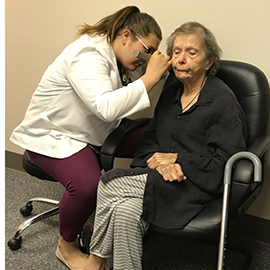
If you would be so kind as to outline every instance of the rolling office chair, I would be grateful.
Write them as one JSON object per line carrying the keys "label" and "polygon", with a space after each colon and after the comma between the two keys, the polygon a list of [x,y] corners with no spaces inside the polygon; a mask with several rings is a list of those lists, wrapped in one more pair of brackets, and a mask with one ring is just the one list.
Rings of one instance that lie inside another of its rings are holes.
{"label": "rolling office chair", "polygon": [[[20,249],[22,242],[22,237],[21,235],[24,230],[31,225],[39,221],[41,221],[51,216],[55,215],[59,213],[59,201],[46,198],[36,197],[29,200],[20,210],[21,214],[25,217],[30,216],[32,212],[33,208],[33,202],[37,202],[49,204],[55,206],[50,209],[39,214],[37,214],[23,222],[23,223],[19,225],[13,238],[8,241],[8,245],[12,250],[16,250]],[[42,180],[46,180],[50,181],[57,182],[56,180],[37,166],[31,159],[26,150],[23,155],[22,161],[24,170],[31,175],[36,177]],[[84,233],[83,231],[78,235],[77,240],[78,244],[82,251],[86,251],[87,247],[84,238]]]}
{"label": "rolling office chair", "polygon": [[[213,200],[183,229],[179,230],[168,230],[152,225],[150,227],[148,233],[149,236],[156,233],[168,235],[176,235],[182,238],[189,238],[205,240],[209,242],[215,241],[216,243],[220,242],[217,263],[217,269],[220,270],[224,268],[224,254],[226,243],[226,239],[227,221],[229,224],[246,212],[259,195],[263,186],[264,174],[263,174],[266,161],[266,153],[269,148],[270,141],[269,130],[269,116],[270,112],[269,89],[268,81],[262,71],[252,65],[240,62],[221,60],[219,70],[216,76],[223,80],[234,92],[247,117],[248,131],[247,151],[238,153],[229,159],[226,165],[224,176],[224,197]],[[101,149],[101,162],[105,171],[111,169],[118,152],[121,151],[123,142],[126,148],[126,140],[130,133],[146,124],[149,119],[135,120],[114,131],[109,135]],[[177,80],[172,72],[165,83],[164,87],[175,82]],[[251,258],[248,257],[243,268],[246,270],[251,262]]]}
{"label": "rolling office chair", "polygon": [[[28,219],[19,225],[13,238],[10,239],[7,244],[13,250],[17,250],[21,248],[22,240],[22,234],[25,229],[36,222],[41,221],[51,216],[55,215],[59,213],[59,201],[46,198],[36,197],[29,200],[20,210],[21,214],[25,217],[31,216],[33,209],[33,203],[44,203],[49,204],[55,206],[48,210],[34,216]],[[23,155],[22,161],[24,170],[31,175],[41,180],[46,180],[50,181],[57,182],[56,180],[37,166],[31,159],[26,150]],[[132,133],[128,140],[124,142],[124,151],[119,151],[117,156],[124,158],[129,157],[135,151],[136,147],[137,138],[141,137],[145,127],[138,129],[133,129],[134,133]],[[88,245],[87,241],[84,237],[84,230],[78,235],[77,240],[78,244],[81,250],[86,253],[88,252]],[[149,119],[138,119],[138,125],[145,126]],[[122,123],[128,124],[129,120],[125,118]],[[119,128],[120,130],[122,125],[120,125]],[[129,151],[125,150],[129,148]]]}

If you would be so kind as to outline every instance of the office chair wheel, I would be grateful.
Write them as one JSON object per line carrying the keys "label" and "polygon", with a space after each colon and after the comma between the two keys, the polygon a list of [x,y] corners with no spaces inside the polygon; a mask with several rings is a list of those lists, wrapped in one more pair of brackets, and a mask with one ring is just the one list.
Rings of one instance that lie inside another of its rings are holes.
{"label": "office chair wheel", "polygon": [[83,229],[80,233],[79,235],[78,233],[77,240],[77,244],[79,247],[79,248],[82,252],[87,254],[88,253],[89,255],[89,242],[88,244],[84,234],[84,230]]}
{"label": "office chair wheel", "polygon": [[31,215],[33,209],[33,205],[30,203],[28,203],[28,204],[20,209],[20,213],[25,217],[29,216],[30,215]]}
{"label": "office chair wheel", "polygon": [[20,249],[22,241],[22,237],[20,236],[17,238],[13,238],[8,241],[8,246],[9,246],[11,250],[16,250]]}

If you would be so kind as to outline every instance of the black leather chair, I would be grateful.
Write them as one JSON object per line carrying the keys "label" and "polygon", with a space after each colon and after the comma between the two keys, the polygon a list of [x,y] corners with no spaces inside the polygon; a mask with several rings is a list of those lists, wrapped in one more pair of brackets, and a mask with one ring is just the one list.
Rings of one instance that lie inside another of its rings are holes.
{"label": "black leather chair", "polygon": [[[26,220],[21,224],[19,225],[13,238],[8,241],[8,245],[12,250],[16,250],[20,249],[22,242],[22,238],[21,234],[26,228],[35,223],[43,220],[59,213],[59,201],[47,198],[35,197],[27,201],[26,205],[21,208],[20,211],[23,216],[26,217],[31,215],[33,210],[33,203],[43,203],[55,206],[41,213],[37,214]],[[22,163],[25,171],[29,174],[41,180],[46,180],[56,182],[56,180],[37,166],[31,159],[26,150],[23,155]],[[84,233],[83,231],[78,235],[77,240],[78,244],[82,251],[86,251],[87,249],[86,243],[84,237]]]}
{"label": "black leather chair", "polygon": [[[259,170],[256,166],[262,165],[262,171],[263,173],[266,161],[266,153],[269,148],[270,141],[269,132],[269,116],[270,112],[269,91],[268,81],[262,71],[252,65],[242,62],[221,60],[219,70],[216,76],[223,80],[234,92],[247,117],[248,127],[248,139],[247,143],[248,149],[244,156],[236,156],[237,164],[229,164],[231,168],[224,174],[230,174],[233,166],[233,172],[229,184],[224,184],[225,193],[224,198],[220,198],[212,201],[183,229],[179,230],[165,230],[159,227],[151,225],[147,235],[158,233],[176,235],[183,238],[192,238],[218,242],[220,240],[222,244],[219,250],[217,266],[218,269],[223,269],[224,261],[224,255],[227,225],[240,216],[247,210],[256,199],[262,190],[264,177],[264,173],[260,176],[259,182],[254,181],[254,168]],[[122,126],[111,133],[105,142],[101,150],[101,162],[105,171],[110,170],[113,166],[114,160],[118,152],[127,147],[126,142],[133,131],[144,126],[149,119],[139,119]],[[170,74],[164,86],[173,83],[176,79],[173,73]],[[247,270],[251,260],[248,257],[243,269]]]}

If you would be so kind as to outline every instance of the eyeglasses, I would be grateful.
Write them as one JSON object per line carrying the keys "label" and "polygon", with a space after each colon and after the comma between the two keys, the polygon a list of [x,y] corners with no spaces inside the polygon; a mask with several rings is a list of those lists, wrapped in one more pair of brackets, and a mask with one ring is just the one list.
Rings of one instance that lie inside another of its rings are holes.
{"label": "eyeglasses", "polygon": [[136,34],[132,31],[131,31],[134,36],[143,46],[147,53],[152,54],[154,52],[153,48],[149,48],[138,36],[137,34]]}

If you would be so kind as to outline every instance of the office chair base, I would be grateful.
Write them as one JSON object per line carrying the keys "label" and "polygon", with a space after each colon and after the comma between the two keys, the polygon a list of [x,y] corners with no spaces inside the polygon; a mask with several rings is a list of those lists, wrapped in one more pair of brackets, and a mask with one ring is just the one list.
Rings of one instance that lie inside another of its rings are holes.
{"label": "office chair base", "polygon": [[27,204],[20,209],[20,213],[25,217],[30,216],[33,210],[33,206],[32,203],[35,202],[39,202],[51,204],[56,205],[60,204],[59,203],[59,201],[48,199],[46,198],[36,197],[31,199],[26,203]]}
{"label": "office chair base", "polygon": [[16,232],[13,238],[8,241],[8,246],[13,250],[18,250],[21,246],[22,241],[22,237],[21,235],[24,230],[31,225],[41,220],[43,220],[51,216],[58,214],[59,210],[59,201],[42,198],[33,198],[27,202],[26,206],[22,207],[20,211],[23,216],[29,216],[32,212],[33,209],[32,202],[43,202],[55,205],[57,205],[57,206],[53,208],[41,213],[36,215],[20,224],[16,231]]}
{"label": "office chair base", "polygon": [[40,214],[36,215],[29,219],[24,222],[18,227],[14,237],[8,241],[8,246],[13,250],[17,250],[21,247],[22,239],[21,235],[24,230],[29,226],[32,224],[51,216],[55,215],[59,212],[59,208],[58,206],[54,208],[46,211]]}
{"label": "office chair base", "polygon": [[[7,244],[10,248],[12,250],[17,250],[21,248],[22,241],[22,237],[21,235],[24,230],[31,225],[37,222],[45,219],[51,216],[55,215],[59,213],[59,201],[44,198],[36,197],[38,198],[33,198],[27,202],[25,206],[20,209],[21,214],[25,217],[31,215],[33,208],[32,202],[43,202],[55,205],[57,206],[53,208],[41,213],[36,215],[29,219],[25,221],[18,227],[14,236],[14,237],[9,240]],[[84,232],[83,229],[79,235],[78,233],[77,240],[77,244],[81,250],[82,252],[87,253],[89,252],[88,248],[89,244],[88,244],[85,239]]]}

